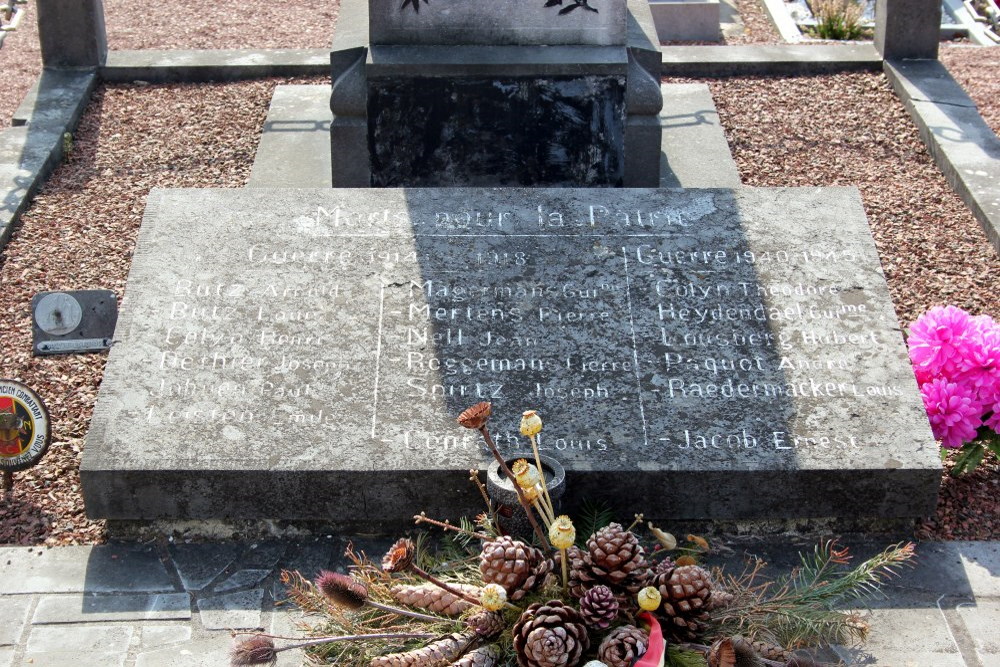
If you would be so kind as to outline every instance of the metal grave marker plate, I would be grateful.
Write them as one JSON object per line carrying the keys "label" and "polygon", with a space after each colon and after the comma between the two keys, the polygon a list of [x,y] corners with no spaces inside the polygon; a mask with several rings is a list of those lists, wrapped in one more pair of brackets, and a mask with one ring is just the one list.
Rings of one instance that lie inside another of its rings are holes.
{"label": "metal grave marker plate", "polygon": [[116,295],[109,289],[41,292],[32,298],[33,351],[34,355],[46,355],[85,352],[104,351],[110,347],[118,313]]}
{"label": "metal grave marker plate", "polygon": [[453,517],[478,505],[466,471],[490,463],[478,436],[454,423],[461,410],[483,399],[495,404],[491,428],[499,445],[510,453],[531,451],[517,429],[521,411],[533,407],[545,418],[541,450],[565,464],[570,497],[589,497],[676,518],[918,516],[934,508],[940,464],[858,194],[853,188],[703,190],[585,189],[427,189],[403,190],[155,190],[150,195],[106,372],[84,454],[82,476],[89,513],[112,518],[201,517],[315,518],[357,526],[406,521],[418,511]]}

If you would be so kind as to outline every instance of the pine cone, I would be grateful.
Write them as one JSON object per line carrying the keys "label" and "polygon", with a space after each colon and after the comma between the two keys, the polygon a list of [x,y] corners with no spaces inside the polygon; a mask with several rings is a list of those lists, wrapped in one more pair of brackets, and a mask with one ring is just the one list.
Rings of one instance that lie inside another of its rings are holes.
{"label": "pine cone", "polygon": [[436,667],[441,664],[447,664],[459,658],[475,639],[475,635],[454,633],[420,648],[405,652],[386,655],[373,658],[370,663],[370,667]]}
{"label": "pine cone", "polygon": [[515,624],[513,630],[513,641],[519,667],[574,667],[580,662],[584,652],[589,649],[589,638],[587,629],[578,611],[558,600],[552,600],[545,603],[535,603],[528,607]]}
{"label": "pine cone", "polygon": [[495,645],[489,645],[478,648],[466,654],[459,659],[449,665],[449,667],[494,667],[499,661],[501,653],[500,649]]}
{"label": "pine cone", "polygon": [[577,549],[575,554],[569,554],[569,563],[573,568],[573,594],[580,598],[593,583],[606,585],[622,598],[631,598],[646,584],[652,573],[650,568],[644,557],[644,552],[635,535],[629,531],[624,530],[620,524],[612,523],[600,530],[587,540],[587,552]]}
{"label": "pine cone", "polygon": [[724,609],[732,604],[735,600],[735,596],[731,593],[723,589],[721,589],[713,585],[709,601],[709,610]]}
{"label": "pine cone", "polygon": [[591,629],[600,630],[606,629],[617,617],[620,605],[609,587],[601,585],[588,590],[580,600],[580,611],[586,625]]}
{"label": "pine cone", "polygon": [[674,560],[668,556],[663,558],[656,566],[653,574],[661,574],[668,573],[673,570],[677,566]]}
{"label": "pine cone", "polygon": [[505,629],[506,625],[503,615],[497,612],[482,610],[469,617],[465,622],[467,627],[481,637],[490,638],[497,636]]}
{"label": "pine cone", "polygon": [[689,565],[677,567],[671,572],[654,576],[652,585],[658,588],[662,597],[662,603],[658,613],[666,618],[664,633],[683,641],[693,641],[704,629],[707,621],[712,582],[708,571],[698,566]]}
{"label": "pine cone", "polygon": [[630,625],[624,625],[615,629],[608,634],[598,648],[598,657],[609,667],[628,667],[646,652],[648,645],[648,635],[637,627]]}
{"label": "pine cone", "polygon": [[780,646],[768,642],[758,641],[749,641],[750,645],[756,652],[760,656],[767,659],[777,661],[783,661],[788,659],[792,656],[789,652]]}
{"label": "pine cone", "polygon": [[[429,583],[420,585],[396,585],[391,588],[391,592],[395,600],[405,605],[422,609],[435,613],[453,617],[461,614],[474,605],[446,591],[435,585]],[[459,584],[450,584],[455,588],[477,598],[480,593],[479,587]]]}
{"label": "pine cone", "polygon": [[764,663],[746,640],[738,636],[722,639],[713,644],[707,656],[708,667],[764,667]]}
{"label": "pine cone", "polygon": [[484,583],[495,583],[503,587],[507,592],[509,601],[515,602],[523,598],[529,592],[542,584],[546,575],[553,569],[553,562],[545,557],[542,551],[525,543],[507,536],[502,536],[484,544],[480,558],[480,569]]}

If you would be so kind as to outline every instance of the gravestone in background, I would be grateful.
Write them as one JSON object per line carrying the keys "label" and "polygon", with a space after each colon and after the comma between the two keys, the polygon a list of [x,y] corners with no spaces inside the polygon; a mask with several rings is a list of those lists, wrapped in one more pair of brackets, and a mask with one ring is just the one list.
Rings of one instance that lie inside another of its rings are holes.
{"label": "gravestone in background", "polygon": [[454,423],[461,410],[484,399],[494,403],[492,433],[507,454],[529,452],[517,429],[520,412],[531,407],[543,415],[542,451],[565,464],[570,498],[608,501],[625,513],[640,504],[651,518],[722,519],[829,517],[917,517],[933,511],[940,464],[856,189],[765,189],[733,190],[572,189],[158,190],[150,195],[107,368],[84,451],[81,475],[89,515],[114,519],[205,518],[320,519],[354,530],[408,524],[415,511],[454,518],[481,505],[465,471],[491,462],[477,434]]}
{"label": "gravestone in background", "polygon": [[331,139],[334,187],[461,186],[657,186],[659,177],[660,127],[659,48],[646,0],[572,0],[547,8],[545,0],[436,0],[401,3],[397,0],[347,0],[341,6],[332,54]]}

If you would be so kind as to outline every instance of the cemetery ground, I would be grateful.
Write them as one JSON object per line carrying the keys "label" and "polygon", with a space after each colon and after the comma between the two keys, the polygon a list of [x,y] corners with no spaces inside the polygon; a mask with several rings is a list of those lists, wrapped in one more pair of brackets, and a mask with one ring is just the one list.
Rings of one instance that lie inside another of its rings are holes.
{"label": "cemetery ground", "polygon": [[[0,334],[4,376],[22,378],[46,399],[53,423],[53,445],[41,465],[17,476],[16,488],[0,511],[0,543],[22,545],[98,544],[106,538],[103,524],[85,518],[78,475],[80,455],[107,355],[31,356],[30,302],[36,291],[104,287],[122,295],[147,192],[153,187],[242,187],[248,177],[272,90],[280,83],[328,83],[317,79],[272,79],[232,83],[161,85],[100,85],[75,133],[70,154],[37,196],[0,258],[0,308],[13,315]],[[806,77],[732,77],[708,81],[745,186],[857,185],[860,189],[899,319],[905,327],[930,306],[949,303],[975,313],[1000,314],[1000,260],[970,212],[950,188],[920,140],[914,125],[882,74],[854,73]],[[182,31],[167,30],[171,17],[163,8],[140,12],[129,3],[108,2],[108,37],[113,49],[152,48],[323,47],[328,41],[327,29],[313,23],[331,26],[337,5],[313,2],[287,3],[280,18],[262,9],[240,23],[219,8],[194,18]],[[917,537],[929,539],[1000,539],[1000,465],[992,458],[983,468],[959,480],[943,474],[938,513],[918,528]],[[944,44],[941,58],[966,88],[995,132],[1000,130],[999,50]],[[37,73],[37,37],[29,25],[0,52],[6,63],[0,76],[9,93],[0,114],[4,123]],[[766,42],[777,39],[757,3],[738,0],[746,31],[735,41]],[[177,239],[178,243],[198,243],[198,239]]]}

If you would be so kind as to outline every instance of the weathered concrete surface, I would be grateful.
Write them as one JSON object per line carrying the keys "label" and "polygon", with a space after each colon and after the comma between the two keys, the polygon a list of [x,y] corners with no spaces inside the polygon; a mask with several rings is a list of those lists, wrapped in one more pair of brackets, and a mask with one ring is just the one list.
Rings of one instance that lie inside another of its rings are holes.
{"label": "weathered concrete surface", "polygon": [[330,187],[331,153],[329,145],[329,136],[332,113],[329,106],[330,87],[313,85],[282,85],[275,88],[248,182],[248,187]]}
{"label": "weathered concrete surface", "polygon": [[100,68],[101,79],[110,82],[129,82],[139,80],[150,82],[192,82],[218,80],[223,81],[278,76],[324,75],[330,71],[330,52],[324,49],[172,50],[146,49],[142,50],[109,52],[106,64]]}
{"label": "weathered concrete surface", "polygon": [[64,134],[74,129],[85,107],[96,81],[94,71],[45,70],[19,107],[12,120],[13,126],[0,134],[0,248],[4,245],[11,234],[13,224],[25,209],[33,195],[62,158],[65,147]]}
{"label": "weathered concrete surface", "polygon": [[[490,462],[475,434],[457,427],[453,418],[472,403],[491,399],[496,407],[495,435],[504,451],[519,452],[526,446],[510,427],[524,408],[535,407],[548,419],[544,447],[567,467],[580,496],[626,502],[609,491],[625,484],[677,518],[774,518],[812,516],[919,516],[933,508],[940,466],[856,189],[621,190],[546,189],[256,190],[167,190],[151,192],[108,365],[85,450],[82,475],[89,513],[112,518],[298,518],[376,527],[408,522],[415,506],[445,517],[477,503],[464,471]],[[758,492],[773,485],[783,489],[773,497]],[[175,243],[193,234],[199,244]]]}
{"label": "weathered concrete surface", "polygon": [[654,18],[659,41],[704,41],[715,42],[720,41],[721,31],[720,0],[650,0],[650,10]]}
{"label": "weathered concrete surface", "polygon": [[399,0],[370,0],[369,25],[371,45],[416,45],[554,45],[583,44],[607,46],[625,44],[626,26],[626,0],[589,0],[586,4],[591,10],[580,6],[564,14],[559,11],[579,3],[575,0],[569,0],[561,6],[548,7],[540,0],[468,0],[458,3],[447,3],[443,0],[416,0],[421,11],[415,11],[413,5],[401,8]]}
{"label": "weathered concrete surface", "polygon": [[735,188],[741,185],[738,169],[729,150],[728,144],[707,84],[663,84],[664,107],[659,116],[662,132],[662,144],[660,174],[660,187],[709,188]]}
{"label": "weathered concrete surface", "polygon": [[876,0],[876,8],[875,47],[886,60],[918,59],[936,59],[941,35],[941,0]]}
{"label": "weathered concrete surface", "polygon": [[878,71],[882,65],[882,60],[871,44],[829,45],[790,45],[734,46],[662,46],[662,76],[688,76],[693,77],[759,75],[803,75],[850,71]]}
{"label": "weathered concrete surface", "polygon": [[979,114],[974,102],[938,61],[924,60],[886,63],[885,71],[896,92],[919,128],[921,136],[945,177],[977,218],[994,247],[1000,252],[1000,140]]}
{"label": "weathered concrete surface", "polygon": [[62,67],[95,68],[104,64],[108,51],[102,0],[37,0],[36,6],[40,48],[44,67]]}

